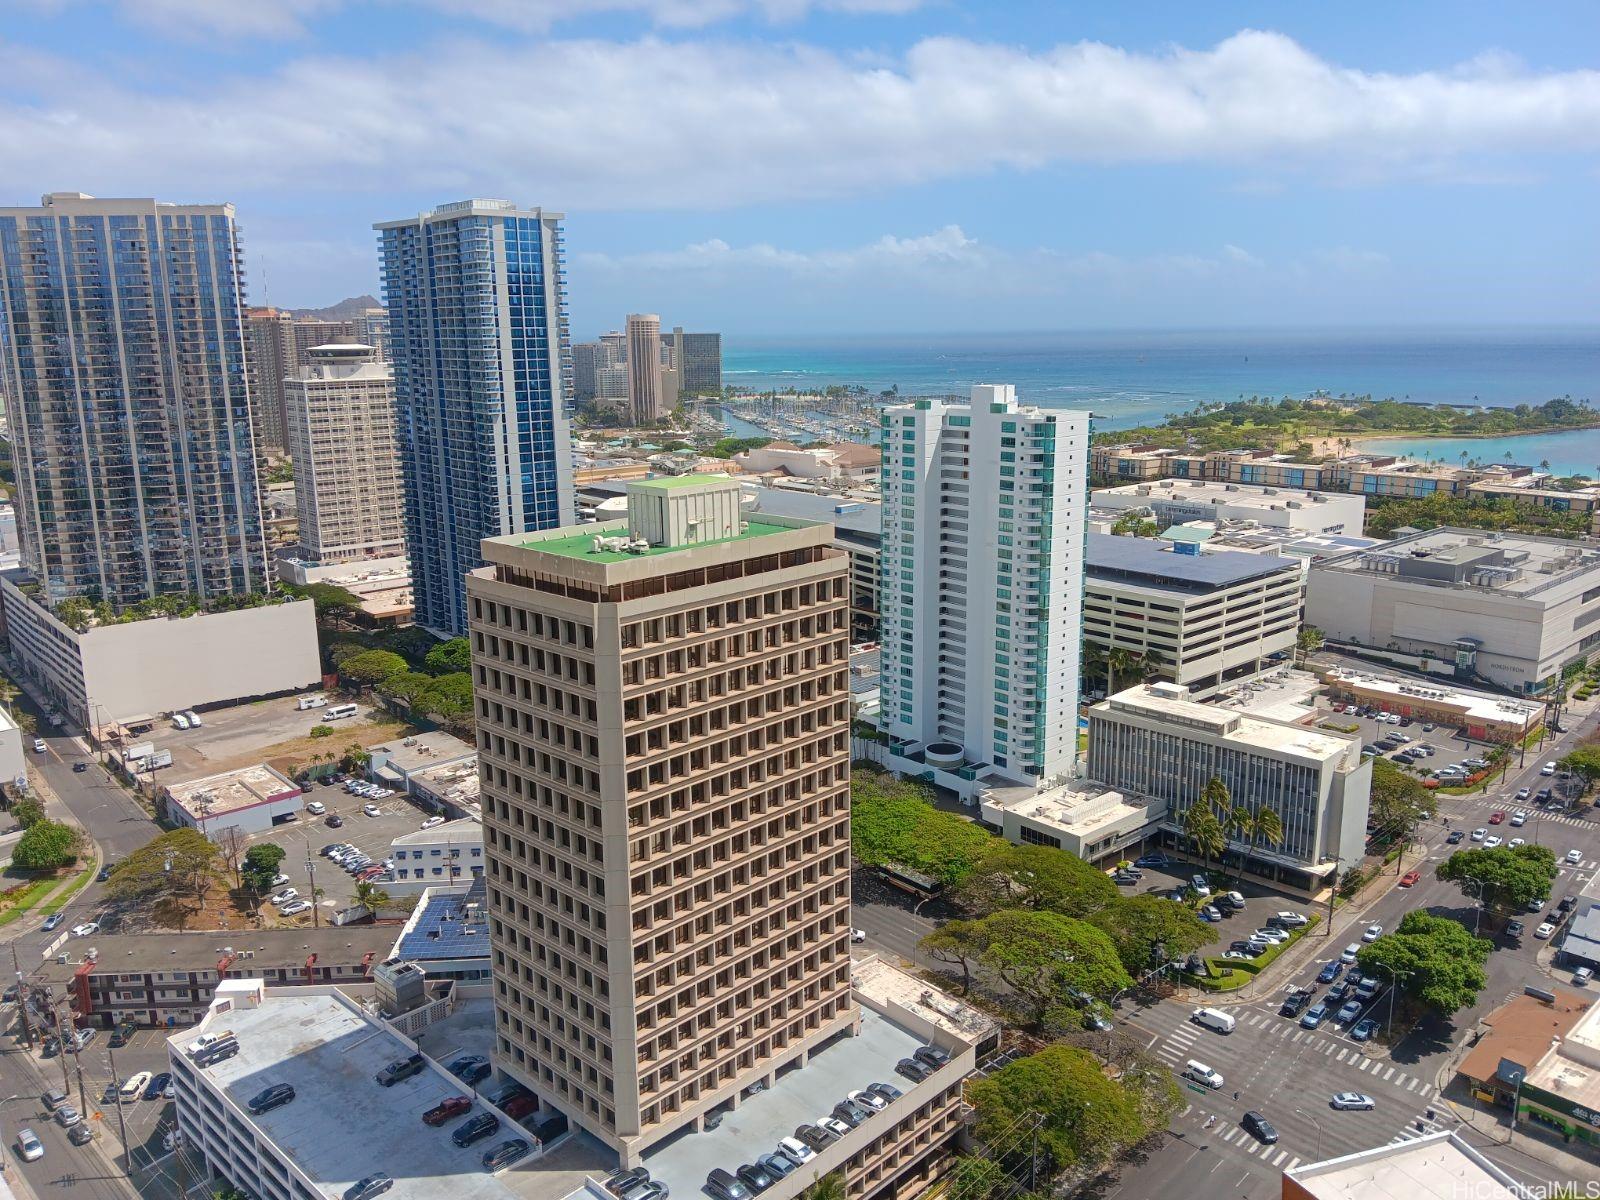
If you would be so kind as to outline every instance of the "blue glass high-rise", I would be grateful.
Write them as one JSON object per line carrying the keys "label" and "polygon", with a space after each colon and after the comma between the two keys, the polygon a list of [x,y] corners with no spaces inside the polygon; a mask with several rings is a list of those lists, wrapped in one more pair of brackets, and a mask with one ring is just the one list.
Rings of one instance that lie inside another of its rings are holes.
{"label": "blue glass high-rise", "polygon": [[244,342],[242,257],[232,205],[173,205],[149,199],[97,199],[78,193],[52,193],[38,207],[0,208],[0,392],[9,393],[8,419],[15,461],[19,535],[24,557],[50,603],[72,596],[101,597],[119,608],[154,596],[193,594],[205,600],[264,588],[269,580]]}
{"label": "blue glass high-rise", "polygon": [[460,635],[466,630],[465,574],[481,565],[480,542],[485,538],[575,523],[569,420],[572,381],[565,301],[561,213],[520,209],[506,201],[476,199],[442,205],[416,217],[378,224],[395,385],[416,621],[440,635]]}

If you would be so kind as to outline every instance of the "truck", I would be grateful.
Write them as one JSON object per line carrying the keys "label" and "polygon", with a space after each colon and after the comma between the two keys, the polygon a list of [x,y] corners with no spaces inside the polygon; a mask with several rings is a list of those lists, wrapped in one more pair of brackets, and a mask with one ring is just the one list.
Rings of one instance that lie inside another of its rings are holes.
{"label": "truck", "polygon": [[154,745],[150,742],[142,742],[129,745],[125,750],[123,757],[126,762],[132,763],[137,762],[151,755],[154,751]]}
{"label": "truck", "polygon": [[173,761],[171,750],[158,750],[146,758],[141,765],[146,770],[152,770],[171,766]]}
{"label": "truck", "polygon": [[327,700],[325,696],[319,694],[310,696],[301,696],[297,702],[297,709],[303,711],[326,706]]}

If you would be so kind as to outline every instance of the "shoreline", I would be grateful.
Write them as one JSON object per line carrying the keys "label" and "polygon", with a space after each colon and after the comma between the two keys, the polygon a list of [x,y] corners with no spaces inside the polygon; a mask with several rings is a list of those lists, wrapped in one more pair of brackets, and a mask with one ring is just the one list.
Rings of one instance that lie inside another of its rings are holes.
{"label": "shoreline", "polygon": [[[1367,432],[1355,435],[1327,434],[1310,439],[1313,457],[1340,458],[1346,455],[1372,452],[1365,448],[1371,443],[1406,440],[1467,440],[1487,442],[1499,439],[1555,435],[1566,433],[1581,433],[1600,429],[1600,417],[1584,425],[1548,426],[1508,432],[1448,433],[1432,431],[1388,431],[1380,434]],[[1347,451],[1341,444],[1347,437],[1350,443]]]}

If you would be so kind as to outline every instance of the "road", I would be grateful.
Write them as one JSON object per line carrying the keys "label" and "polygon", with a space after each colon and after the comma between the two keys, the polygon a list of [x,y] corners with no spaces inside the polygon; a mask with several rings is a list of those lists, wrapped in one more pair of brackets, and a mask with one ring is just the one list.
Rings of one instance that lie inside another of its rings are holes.
{"label": "road", "polygon": [[[1120,1171],[1103,1196],[1183,1195],[1193,1200],[1247,1200],[1279,1196],[1283,1169],[1439,1129],[1459,1127],[1458,1119],[1435,1091],[1454,1052],[1479,1019],[1530,984],[1546,987],[1551,981],[1535,960],[1542,943],[1532,936],[1542,916],[1529,912],[1522,938],[1506,937],[1498,922],[1483,916],[1481,933],[1496,946],[1486,965],[1487,984],[1477,1003],[1449,1018],[1422,1022],[1385,1045],[1383,1029],[1372,1042],[1357,1044],[1329,1020],[1314,1032],[1277,1013],[1280,994],[1228,1009],[1238,1020],[1232,1035],[1215,1034],[1188,1020],[1197,1000],[1164,1002],[1119,1016],[1122,1026],[1177,1072],[1193,1057],[1223,1073],[1226,1086],[1218,1092],[1185,1090],[1189,1110],[1173,1123],[1163,1148]],[[1284,992],[1293,986],[1312,987],[1324,961],[1337,957],[1370,921],[1392,930],[1406,913],[1418,908],[1472,925],[1480,915],[1471,896],[1433,876],[1437,865],[1457,849],[1446,840],[1458,828],[1469,833],[1481,828],[1507,839],[1518,835],[1553,849],[1560,865],[1545,912],[1566,895],[1578,893],[1600,867],[1600,821],[1592,805],[1568,814],[1549,814],[1514,798],[1519,788],[1549,786],[1553,779],[1539,775],[1542,762],[1558,758],[1581,734],[1576,727],[1481,795],[1440,797],[1440,819],[1417,831],[1425,857],[1407,856],[1405,870],[1419,870],[1420,880],[1410,889],[1393,888],[1372,903],[1343,936],[1327,936],[1322,928],[1310,935],[1327,941],[1311,962],[1279,981]],[[1533,1178],[1540,1166],[1520,1149],[1502,1149],[1492,1135],[1504,1132],[1492,1127],[1487,1139],[1472,1131],[1470,1139],[1520,1177]],[[1268,1148],[1238,1127],[1245,1109],[1260,1110],[1277,1129],[1281,1141]],[[1333,1092],[1360,1091],[1378,1102],[1372,1112],[1338,1112],[1329,1105]],[[1393,998],[1385,987],[1364,1010],[1384,1025]],[[1488,823],[1494,811],[1512,813],[1520,806],[1531,814],[1523,827]],[[1570,848],[1581,852],[1577,866],[1562,861]],[[1417,735],[1444,746],[1438,733]]]}

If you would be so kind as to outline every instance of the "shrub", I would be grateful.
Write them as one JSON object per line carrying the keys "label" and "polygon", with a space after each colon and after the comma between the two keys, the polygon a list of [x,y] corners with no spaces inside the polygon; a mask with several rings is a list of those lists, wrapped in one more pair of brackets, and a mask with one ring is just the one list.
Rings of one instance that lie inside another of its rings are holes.
{"label": "shrub", "polygon": [[324,724],[320,724],[311,728],[308,737],[315,739],[320,739],[333,736],[335,732],[334,727]]}

